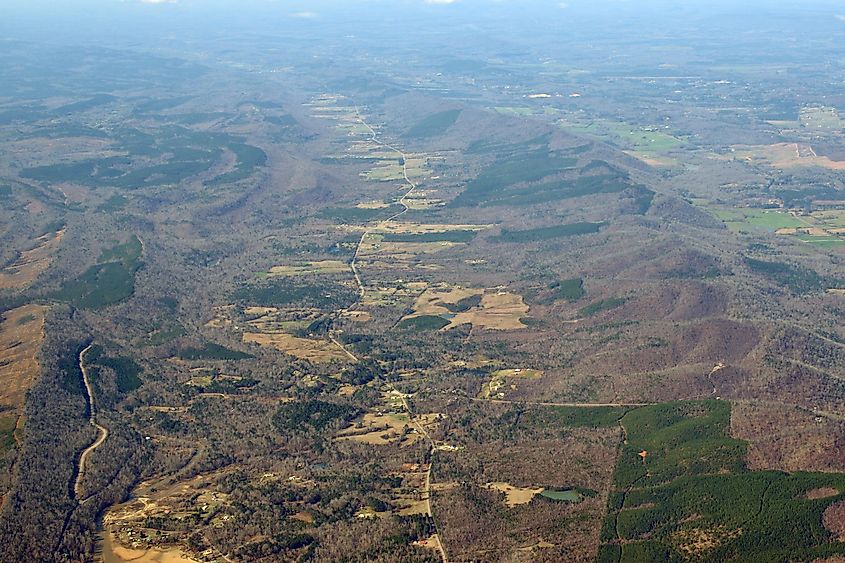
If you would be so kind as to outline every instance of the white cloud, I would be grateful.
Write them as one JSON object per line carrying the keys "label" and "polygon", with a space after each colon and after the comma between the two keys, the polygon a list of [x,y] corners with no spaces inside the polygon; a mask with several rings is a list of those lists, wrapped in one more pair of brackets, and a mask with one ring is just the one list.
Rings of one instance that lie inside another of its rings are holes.
{"label": "white cloud", "polygon": [[424,1],[428,4],[437,4],[441,5],[452,4],[456,2],[458,0],[426,0]]}
{"label": "white cloud", "polygon": [[302,11],[300,12],[296,12],[290,15],[293,17],[298,18],[311,19],[316,18],[320,15],[318,13],[310,11]]}
{"label": "white cloud", "polygon": [[845,15],[836,15],[835,18],[841,21],[845,21]]}
{"label": "white cloud", "polygon": [[146,4],[171,4],[176,3],[176,0],[140,0],[141,3]]}

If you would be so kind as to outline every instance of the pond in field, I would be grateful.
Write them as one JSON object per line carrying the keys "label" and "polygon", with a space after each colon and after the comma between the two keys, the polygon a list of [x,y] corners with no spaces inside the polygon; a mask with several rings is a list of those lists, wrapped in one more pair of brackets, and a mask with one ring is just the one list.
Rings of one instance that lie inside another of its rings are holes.
{"label": "pond in field", "polygon": [[556,490],[546,489],[539,495],[549,499],[557,501],[571,502],[575,503],[580,501],[582,497],[580,493],[573,489],[563,490]]}

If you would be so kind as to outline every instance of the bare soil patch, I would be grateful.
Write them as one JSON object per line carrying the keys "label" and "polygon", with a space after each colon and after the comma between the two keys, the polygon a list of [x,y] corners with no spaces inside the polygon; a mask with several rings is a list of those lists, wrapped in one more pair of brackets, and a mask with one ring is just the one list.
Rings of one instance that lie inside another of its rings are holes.
{"label": "bare soil patch", "polygon": [[493,482],[487,484],[488,487],[505,495],[505,504],[510,507],[528,503],[537,495],[543,492],[544,488],[518,487],[505,482]]}

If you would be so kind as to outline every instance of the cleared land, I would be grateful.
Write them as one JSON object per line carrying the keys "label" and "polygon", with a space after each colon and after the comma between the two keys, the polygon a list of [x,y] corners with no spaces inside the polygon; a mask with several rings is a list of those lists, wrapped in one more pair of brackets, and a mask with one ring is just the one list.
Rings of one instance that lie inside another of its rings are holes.
{"label": "cleared land", "polygon": [[48,233],[36,238],[34,248],[21,253],[20,257],[10,265],[0,270],[0,289],[17,289],[25,287],[32,283],[42,273],[49,267],[64,235],[65,229],[52,233]]}
{"label": "cleared land", "polygon": [[37,305],[27,305],[6,312],[0,328],[0,405],[11,407],[15,409],[22,409],[26,395],[39,373],[40,368],[37,358],[44,338],[43,327],[48,307]]}
{"label": "cleared land", "polygon": [[301,264],[273,266],[265,275],[268,277],[289,277],[322,274],[330,274],[347,273],[351,271],[349,265],[345,262],[333,260],[324,260],[326,261],[305,262]]}
{"label": "cleared land", "polygon": [[529,503],[534,497],[543,492],[544,488],[519,487],[503,482],[488,483],[488,487],[505,495],[505,504],[510,507]]}
{"label": "cleared land", "polygon": [[753,164],[761,163],[776,168],[786,169],[796,167],[815,166],[838,171],[845,170],[845,162],[831,160],[829,157],[817,155],[810,145],[798,143],[779,143],[771,145],[736,145],[732,147],[732,158]]}
{"label": "cleared land", "polygon": [[434,328],[446,330],[465,324],[470,324],[476,327],[494,330],[518,330],[526,327],[521,320],[528,314],[529,306],[525,304],[522,296],[508,292],[502,289],[482,289],[455,287],[441,285],[426,289],[416,300],[413,313],[404,317],[400,326],[419,326],[423,319],[431,319],[421,328]]}
{"label": "cleared land", "polygon": [[255,333],[245,332],[242,337],[244,343],[270,347],[300,359],[316,362],[348,361],[348,357],[329,341],[320,339],[303,338],[284,333]]}

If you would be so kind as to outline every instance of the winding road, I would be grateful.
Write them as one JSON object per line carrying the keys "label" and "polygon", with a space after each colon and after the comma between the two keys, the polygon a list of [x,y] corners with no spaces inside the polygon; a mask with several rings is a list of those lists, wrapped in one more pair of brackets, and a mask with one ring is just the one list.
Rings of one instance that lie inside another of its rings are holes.
{"label": "winding road", "polygon": [[109,433],[108,429],[98,423],[96,419],[96,408],[94,395],[90,380],[89,372],[84,361],[86,355],[94,344],[90,344],[79,353],[79,366],[83,376],[83,380],[88,402],[89,410],[89,424],[97,430],[98,435],[94,442],[85,449],[79,457],[74,488],[74,493],[76,498],[81,504],[87,501],[90,497],[82,498],[83,487],[82,486],[86,471],[86,464],[91,453],[104,443],[108,437]]}

